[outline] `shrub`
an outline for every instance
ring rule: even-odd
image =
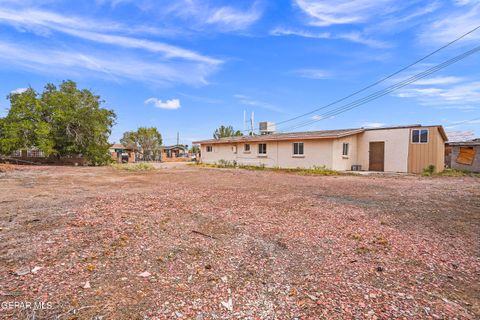
[[[435,167],[434,165],[431,165],[427,166],[427,167],[423,169],[422,175],[425,176],[432,176],[435,172]]]

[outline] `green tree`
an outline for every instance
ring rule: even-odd
[[[191,150],[190,148],[190,152],[193,154],[196,154],[200,152],[200,146],[198,145],[192,145]]]
[[[213,135],[214,139],[218,139],[226,137],[238,136],[242,136],[243,135],[241,131],[239,130],[237,130],[235,131],[232,126],[225,126],[223,125],[216,129]]]
[[[162,137],[159,131],[154,127],[141,127],[134,131],[128,131],[124,133],[122,138],[120,142],[127,147],[137,150],[141,149],[145,160],[153,160],[158,154],[160,150],[162,143]]]
[[[110,160],[108,150],[109,146],[108,139],[116,117],[113,111],[101,107],[102,101],[99,96],[93,94],[90,90],[78,89],[76,83],[72,81],[63,81],[58,88],[52,84],[47,84],[41,96],[31,88],[22,93],[15,93],[8,96],[10,107],[8,114],[1,122],[0,135],[0,153],[8,154],[15,150],[33,147],[37,147],[47,155],[55,155],[59,157],[71,155],[81,155],[94,164],[103,164]]]
[[[120,143],[126,147],[131,149],[135,151],[139,149],[137,136],[137,132],[135,131],[128,131],[123,133],[123,137],[120,139]]]

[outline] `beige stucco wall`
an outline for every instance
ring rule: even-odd
[[[221,160],[230,161],[235,161],[239,164],[250,165],[263,165],[271,167],[294,168],[311,168],[315,166],[325,166],[328,168],[333,168],[333,139],[321,139],[317,140],[279,141],[272,141],[266,142],[267,146],[267,156],[258,155],[258,142],[250,142],[251,152],[244,152],[244,144],[212,144],[213,148],[213,152],[206,152],[206,145],[201,145],[202,155],[202,162],[207,163],[217,163]],[[293,156],[293,142],[304,142],[304,157]],[[233,152],[232,146],[237,146],[237,154]],[[342,146],[340,143],[339,155],[341,159]],[[350,150],[355,149],[351,145]],[[340,168],[337,170],[345,170]]]
[[[341,171],[351,170],[351,165],[357,164],[358,152],[358,148],[357,143],[358,139],[358,135],[354,135],[346,137],[333,140],[332,165],[332,169],[336,170]],[[343,151],[343,143],[348,143],[349,147],[348,156],[342,156]]]
[[[372,130],[363,132],[358,135],[358,147],[357,151],[358,153],[357,162],[362,166],[362,170],[369,170],[369,142],[375,142],[385,141],[385,148],[384,171],[389,172],[408,172],[408,159],[409,145],[410,129],[406,128],[400,128],[398,129]]]

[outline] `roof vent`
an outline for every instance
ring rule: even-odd
[[[264,135],[274,133],[276,130],[276,126],[274,122],[259,122],[259,128],[260,134]]]

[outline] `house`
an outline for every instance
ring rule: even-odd
[[[476,172],[480,172],[480,139],[474,139],[469,141],[450,142],[450,141],[446,143],[446,147],[449,151],[446,155],[446,160],[447,166],[453,169],[463,170],[467,171]]]
[[[199,141],[193,143],[201,145],[201,162],[206,163],[217,163],[223,161],[234,162],[245,165],[263,165],[271,167],[296,168],[311,168],[315,166],[324,166],[331,169],[342,171],[355,169],[359,170],[420,173],[425,168],[430,165],[435,166],[435,171],[442,171],[444,167],[444,158],[446,135],[442,126],[438,125],[427,126],[417,125],[376,128],[363,128],[283,133],[274,133],[248,136],[232,137]]]
[[[181,145],[175,145],[171,146],[163,146],[161,147],[162,159],[165,158],[174,158],[183,157],[188,154],[188,147]]]
[[[126,162],[131,163],[135,162],[136,158],[135,153],[132,149],[128,148],[121,144],[114,144],[109,147],[109,152],[113,160],[119,163]]]

